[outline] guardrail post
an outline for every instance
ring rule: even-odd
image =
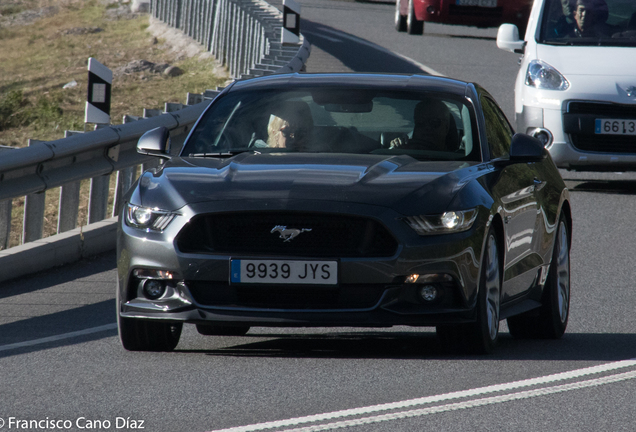
[[[0,201],[0,250],[9,248],[11,227],[12,199],[8,199],[6,200]],[[3,151],[10,151],[15,150],[15,148],[6,146],[0,146],[0,153]]]
[[[106,218],[109,192],[110,174],[91,178],[90,195],[88,213],[88,222],[89,224],[100,221]]]
[[[9,246],[11,224],[12,200],[8,199],[0,202],[0,250],[7,249]]]
[[[46,195],[44,191],[39,193],[32,194],[25,196],[23,227],[23,234],[22,243],[31,242],[42,238],[45,201]]]
[[[118,171],[116,185],[113,209],[112,216],[114,217],[118,216],[120,210],[124,195],[132,185],[135,174],[137,167],[133,166]]]
[[[39,193],[30,194],[25,197],[23,223],[23,228],[22,243],[31,242],[42,238],[43,230],[43,226],[46,192],[37,192]],[[29,139],[28,146],[42,144],[43,141]]]
[[[78,181],[61,186],[59,204],[59,212],[57,230],[57,234],[72,230],[77,227],[80,198],[80,190],[81,182]]]

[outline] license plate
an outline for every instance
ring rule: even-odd
[[[620,135],[636,135],[636,120],[616,119],[595,119],[595,134]]]
[[[230,282],[234,284],[240,284],[244,283],[251,284],[297,284],[320,285],[337,285],[338,265],[338,261],[303,261],[281,260],[259,260],[235,259],[231,261],[231,269]]]
[[[497,0],[456,0],[456,5],[461,6],[474,6],[487,7],[492,8],[497,7]]]

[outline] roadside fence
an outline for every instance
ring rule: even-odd
[[[163,110],[144,110],[143,116],[125,115],[121,125],[110,125],[85,133],[66,131],[66,138],[47,142],[31,140],[28,147],[18,148],[0,146],[0,261],[5,260],[11,250],[22,247],[10,243],[11,225],[19,225],[20,221],[12,220],[13,199],[25,197],[20,245],[25,246],[32,242],[42,241],[47,192],[59,188],[59,196],[47,198],[58,202],[56,234],[70,233],[77,236],[78,252],[56,259],[53,265],[59,265],[83,257],[86,227],[78,226],[81,181],[90,181],[87,222],[88,226],[117,216],[122,196],[134,182],[142,170],[157,164],[159,160],[136,153],[136,144],[142,133],[163,125],[170,130],[173,149],[180,147],[196,120],[210,102],[222,89],[218,88],[199,94],[187,94],[185,104],[166,103]],[[262,0],[151,0],[150,13],[156,18],[180,30],[200,43],[227,69],[232,79],[242,79],[277,73],[301,72],[310,53],[310,46],[301,35],[299,45],[287,46],[281,43],[282,12]],[[21,271],[0,266],[0,280],[8,279],[2,272],[17,278]],[[114,249],[114,241],[101,238],[103,251]]]

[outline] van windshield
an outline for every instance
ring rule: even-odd
[[[559,45],[594,46],[636,46],[636,1],[632,0],[547,0],[544,5],[539,43]]]

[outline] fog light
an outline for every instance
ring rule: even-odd
[[[544,147],[547,148],[552,144],[553,138],[552,134],[549,130],[542,128],[535,128],[528,130],[527,134],[536,138],[540,140]]]
[[[145,297],[151,300],[155,300],[159,298],[164,294],[166,290],[166,286],[164,281],[152,279],[147,279],[142,282],[143,286],[142,290]]]
[[[431,302],[435,300],[438,296],[438,289],[433,285],[425,285],[420,288],[419,292],[420,296],[423,300],[427,302]]]

